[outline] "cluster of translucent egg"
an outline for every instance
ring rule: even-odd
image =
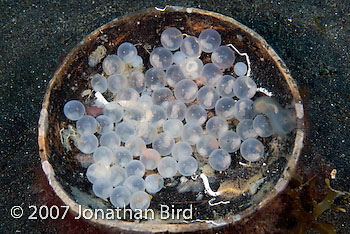
[[[145,191],[152,195],[158,192],[164,187],[164,178],[171,178],[178,175],[191,176],[198,170],[198,162],[193,153],[195,151],[202,157],[208,158],[208,162],[214,170],[223,171],[231,166],[231,154],[239,149],[243,158],[252,162],[260,160],[264,153],[264,146],[256,137],[269,137],[272,133],[268,120],[262,115],[255,116],[252,107],[252,98],[256,91],[256,83],[247,75],[247,65],[242,62],[235,63],[235,52],[229,47],[221,44],[221,35],[213,29],[207,29],[200,33],[199,37],[189,36],[184,37],[177,28],[170,27],[161,33],[161,46],[154,48],[149,58],[152,67],[143,73],[143,61],[133,44],[125,42],[118,46],[116,53],[105,57],[102,64],[103,74],[93,74],[89,83],[95,92],[110,98],[104,102],[97,100],[92,106],[101,110],[97,117],[86,114],[85,106],[77,100],[68,101],[64,107],[64,113],[69,120],[77,120],[76,128],[80,135],[76,145],[82,153],[93,155],[94,163],[88,167],[86,174],[89,181],[93,184],[92,189],[95,195],[104,199],[109,198],[114,207],[124,207],[130,204],[131,209],[146,209],[150,204],[150,197]],[[204,64],[199,58],[203,52],[211,54],[211,62]],[[229,129],[228,121],[235,118],[240,121],[235,131]],[[215,109],[216,116],[209,118],[206,113]],[[234,74],[224,74],[231,66]],[[239,98],[237,102],[233,97]]]

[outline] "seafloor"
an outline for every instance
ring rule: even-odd
[[[217,12],[234,18],[254,30],[267,40],[285,62],[298,83],[304,101],[307,124],[307,138],[299,169],[300,176],[313,181],[320,181],[328,177],[331,170],[336,169],[336,178],[331,180],[331,187],[350,192],[350,48],[350,0],[317,0],[303,1],[297,0],[265,1],[261,0],[229,1],[218,0],[192,1],[72,1],[1,1],[0,22],[0,107],[1,111],[0,126],[1,135],[0,156],[0,233],[97,233],[97,229],[82,222],[59,220],[28,220],[30,205],[53,204],[57,201],[47,185],[41,169],[37,143],[37,126],[41,104],[48,83],[62,58],[80,41],[89,33],[110,20],[128,13],[154,6],[175,5],[200,8]],[[338,210],[327,210],[317,220],[333,225],[337,233],[350,233],[350,209],[349,200],[338,200],[336,205],[346,209],[345,213]],[[278,222],[270,222],[276,227],[264,228],[255,227],[255,233],[273,233],[283,226]],[[25,215],[19,219],[15,219],[10,216],[11,206],[23,206]],[[293,221],[287,228],[293,229]],[[310,187],[315,189],[320,183]],[[289,223],[288,219],[280,222]],[[265,216],[265,224],[269,223]]]

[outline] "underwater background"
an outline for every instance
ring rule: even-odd
[[[0,233],[79,233],[78,228],[82,228],[85,233],[94,233],[98,231],[82,222],[77,223],[65,220],[27,220],[30,213],[29,205],[54,205],[57,199],[50,190],[42,171],[38,152],[37,137],[37,125],[43,97],[49,82],[58,66],[73,47],[92,31],[115,18],[125,14],[156,6],[174,5],[199,8],[216,12],[233,18],[257,32],[270,44],[284,61],[297,82],[304,101],[304,108],[306,116],[307,137],[304,150],[300,160],[300,176],[308,178],[330,178],[329,172],[336,168],[336,177],[330,181],[333,189],[350,192],[350,29],[350,0],[315,0],[305,1],[297,0],[265,1],[261,0],[229,1],[219,0],[197,1],[75,1],[1,1],[0,22],[0,166],[0,215],[2,219],[0,226]],[[328,210],[317,219],[333,225],[337,233],[350,233],[350,207],[348,198],[347,202],[339,201],[337,205],[345,209],[346,213],[336,210]],[[10,214],[11,206],[22,206],[25,214],[19,219],[12,218]]]

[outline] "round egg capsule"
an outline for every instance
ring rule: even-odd
[[[221,70],[212,63],[208,63],[204,65],[202,72],[200,76],[200,79],[203,84],[207,86],[215,87],[217,82],[222,76],[223,74]]]
[[[219,33],[216,30],[212,29],[206,29],[200,33],[199,38],[199,43],[201,47],[204,52],[210,53],[217,49],[220,46],[221,42],[221,37]]]
[[[120,123],[116,126],[116,132],[120,138],[122,142],[126,142],[130,137],[136,134],[136,132],[134,126],[131,122],[125,121],[124,121]]]
[[[96,196],[101,198],[104,199],[109,198],[113,191],[113,187],[109,180],[101,179],[96,179],[94,183],[93,184],[92,188],[93,192]]]
[[[206,125],[206,129],[208,133],[209,134],[217,138],[218,138],[224,134],[228,129],[228,125],[227,121],[223,118],[222,117],[214,116],[207,121]]]
[[[167,134],[165,133],[160,133],[155,139],[152,144],[152,147],[156,150],[163,156],[168,155],[170,154],[172,149],[174,146],[175,142],[173,138]]]
[[[194,123],[200,125],[204,124],[207,119],[207,114],[204,108],[199,105],[195,104],[189,106],[186,111],[185,114],[185,119],[187,123]]]
[[[64,111],[64,115],[70,120],[78,120],[83,117],[85,112],[85,108],[83,104],[79,101],[75,100],[72,100],[65,103],[63,111]]]
[[[141,177],[134,175],[127,177],[123,184],[126,188],[128,188],[131,193],[134,193],[138,191],[144,191],[145,189],[145,181]]]
[[[237,76],[245,76],[247,72],[247,65],[245,63],[241,62],[237,62],[234,66],[234,71]]]
[[[185,56],[190,57],[198,57],[200,56],[202,51],[198,42],[198,38],[197,38],[193,36],[187,36],[183,41],[180,47],[180,50]]]
[[[167,69],[166,73],[166,77],[168,85],[172,87],[176,87],[174,86],[180,81],[186,78],[183,72],[179,66],[177,65],[172,65]]]
[[[82,135],[77,141],[77,147],[82,153],[86,154],[90,154],[94,152],[97,149],[98,145],[98,140],[96,136],[91,134],[87,134],[89,135]]]
[[[145,150],[146,149],[146,145],[142,138],[141,138],[137,136],[131,136],[125,143],[125,147],[128,148],[133,155],[134,156],[140,156],[141,152]]]
[[[231,157],[229,154],[229,153],[222,149],[216,149],[210,154],[209,159],[209,163],[212,168],[217,171],[223,171],[229,168],[229,167],[231,163]]]
[[[97,122],[95,118],[89,115],[85,115],[76,122],[76,128],[78,132],[82,135],[94,134],[96,132],[97,126]]]
[[[165,70],[170,67],[170,66],[173,62],[173,57],[172,59],[173,54],[169,50],[164,48],[165,47],[157,47],[151,52],[150,57],[150,62],[153,67],[160,69]]]
[[[95,181],[95,180],[100,179],[108,180],[109,177],[110,179],[111,170],[110,172],[110,167],[100,163],[92,163],[88,168],[86,174],[88,180],[92,183],[96,182]]]
[[[166,83],[166,76],[164,71],[158,68],[151,68],[147,70],[145,74],[145,80],[146,86],[153,90],[158,89],[156,88],[164,87]]]
[[[137,54],[137,50],[135,46],[129,42],[125,42],[120,45],[119,45],[117,50],[117,54],[123,61],[127,63],[131,63],[132,61],[136,59]]]
[[[143,63],[143,61],[142,57],[137,55],[134,60],[130,62],[130,65],[135,68],[138,67],[142,67]]]
[[[194,101],[197,95],[198,88],[196,83],[194,81],[186,79],[179,81],[176,85],[174,89],[174,94],[176,98],[177,99],[185,103],[189,103]]]
[[[152,96],[152,98],[153,104],[163,106],[165,109],[168,104],[168,103],[174,99],[172,91],[168,88],[165,87],[159,88],[153,91]]]
[[[123,208],[127,206],[130,203],[131,193],[125,186],[118,186],[116,187],[115,187],[111,194],[110,199],[112,205],[118,208]]]
[[[150,174],[152,175],[148,175],[145,179],[145,187],[147,192],[151,194],[154,194],[158,192],[163,188],[164,184],[164,178],[163,180],[162,176],[155,174]]]
[[[127,174],[125,169],[120,166],[116,165],[115,165],[110,168],[111,173],[109,179],[109,180],[113,187],[120,185],[122,185],[126,179],[127,178]]]
[[[183,38],[182,34],[180,30],[174,27],[170,27],[168,28],[162,32],[160,40],[163,47],[169,50],[173,51],[179,49],[181,44],[182,44]]]
[[[236,129],[237,134],[239,135],[242,140],[244,140],[248,138],[256,138],[257,136],[257,134],[253,127],[253,120],[249,119],[243,119],[245,120],[241,120],[237,126]]]
[[[234,51],[230,48],[226,46],[220,46],[214,51],[213,52],[211,56],[211,60],[214,65],[221,69],[226,69],[232,66],[234,62],[235,58],[235,56]]]
[[[255,114],[253,108],[253,101],[249,99],[244,98],[237,101],[234,107],[234,114],[235,118],[241,121],[241,120],[246,119],[251,119],[253,118]]]
[[[178,161],[184,159],[182,158],[188,157],[192,155],[192,149],[191,145],[187,142],[183,141],[178,141],[174,146],[171,153],[175,160],[176,159]]]
[[[187,79],[191,79],[194,80],[199,77],[203,69],[203,63],[200,59],[189,57],[191,58],[187,58],[181,63],[179,65],[184,74]]]
[[[154,125],[157,128],[161,127],[165,121],[167,116],[166,117],[166,113],[163,107],[158,105],[154,105],[150,107],[151,114],[151,118],[150,123]]]
[[[234,96],[234,92],[233,89],[234,83],[236,79],[233,76],[229,75],[225,75],[219,79],[217,83],[216,88],[221,97],[232,97]]]
[[[242,144],[241,143],[240,152],[241,154],[244,159],[250,162],[254,162],[260,160],[264,155],[264,145],[258,140],[254,138],[249,138],[245,140],[244,140]]]
[[[139,93],[140,93],[144,90],[146,86],[145,81],[145,75],[141,72],[136,70],[131,73],[128,80],[129,87],[135,90]]]
[[[120,57],[116,55],[109,55],[103,60],[102,67],[104,72],[109,76],[113,74],[119,73],[120,75],[125,69],[125,64],[123,60]]]
[[[123,109],[118,103],[114,102],[110,102],[104,106],[103,110],[103,114],[111,118],[114,123],[117,123],[121,121],[123,117]]]
[[[176,138],[180,136],[182,131],[183,125],[183,124],[180,120],[176,119],[169,119],[165,121],[163,125],[163,131],[170,136],[174,138]]]
[[[134,175],[139,177],[143,177],[145,173],[145,167],[143,163],[138,160],[132,160],[127,164],[125,168],[128,176],[132,176]]]
[[[140,160],[144,165],[146,170],[154,170],[158,166],[160,159],[161,161],[161,156],[157,150],[153,149],[147,149],[141,152]]]
[[[255,131],[258,135],[258,136],[263,137],[268,137],[272,135],[272,129],[271,125],[268,120],[264,115],[258,115],[254,118],[253,123],[253,127]]]
[[[113,94],[118,92],[119,91],[120,91],[127,87],[128,83],[126,77],[120,74],[114,74],[109,76],[107,82],[107,86],[108,90],[112,92]]]
[[[198,143],[196,145],[197,152],[202,156],[205,157],[209,157],[209,156],[211,152],[219,147],[218,143],[215,137],[211,135],[206,135],[202,136]]]
[[[197,171],[198,167],[198,163],[196,159],[192,157],[186,157],[180,160],[179,159],[178,166],[178,170],[181,175],[186,176],[190,176],[194,174]]]
[[[164,178],[170,178],[176,175],[178,168],[178,164],[174,158],[172,157],[163,157],[160,161],[157,168],[160,175]]]
[[[116,99],[116,100],[121,106],[131,108],[137,106],[138,102],[140,97],[138,92],[135,90],[131,88],[127,88],[118,92]]]
[[[203,135],[203,130],[201,126],[197,124],[193,123],[186,123],[188,124],[184,125],[181,135],[182,140],[187,142],[192,145],[194,145],[198,143],[200,139]]]
[[[148,122],[142,122],[144,123],[140,123],[137,127],[136,134],[143,139],[146,144],[151,144],[154,140],[157,135],[157,131],[156,127],[152,124],[146,123]]]
[[[117,147],[117,149],[115,151],[116,160],[116,164],[120,165],[120,166],[124,167],[128,166],[126,165],[131,162],[133,158],[132,153],[126,148],[122,146],[121,147]]]
[[[200,88],[197,94],[197,100],[199,104],[200,105],[204,108],[206,109],[210,109],[214,108],[216,103],[219,98],[218,92],[213,88],[209,86],[204,86]]]
[[[136,127],[145,117],[145,115],[144,110],[140,108],[139,103],[140,102],[135,103],[135,101],[132,107],[125,107],[125,110],[123,120],[126,121],[133,123]],[[130,104],[132,103],[131,101]]]
[[[241,143],[241,139],[237,133],[233,131],[229,130],[230,131],[227,131],[220,137],[218,142],[221,149],[222,149],[230,153],[236,152],[240,147]]]
[[[95,92],[99,92],[104,93],[107,89],[107,81],[105,77],[100,74],[96,74],[94,75],[93,75],[91,80],[90,83]]]
[[[145,210],[149,207],[150,203],[150,197],[146,192],[142,191],[139,191],[135,193],[131,196],[130,204],[130,208],[134,211],[141,210]]]
[[[112,131],[102,134],[99,141],[101,146],[105,146],[109,148],[110,149],[115,152],[120,145],[121,141],[120,138],[116,132]]]
[[[176,100],[170,101],[166,109],[166,113],[168,118],[171,119],[177,119],[181,121],[184,119],[186,110],[186,106],[182,101]]]
[[[173,60],[176,65],[178,65],[182,63],[186,58],[186,56],[180,51],[178,51],[174,53],[173,56]]]
[[[255,94],[257,89],[257,85],[256,84],[251,78],[244,76],[237,78],[234,84],[233,89],[234,93],[237,97],[241,99],[244,98],[252,98]]]
[[[108,166],[114,162],[116,161],[115,155],[113,154],[112,150],[105,146],[100,146],[94,151],[93,156],[94,161],[105,165]]]
[[[221,117],[227,120],[232,119],[234,116],[234,112],[235,100],[231,98],[226,97],[222,97],[224,98],[220,98],[216,103],[215,108],[216,115]]]
[[[142,94],[139,101],[140,102],[141,108],[146,109],[150,109],[150,108],[153,104],[152,97],[150,95],[146,94]]]
[[[98,133],[102,135],[105,133],[112,131],[113,131],[114,125],[112,118],[108,116],[104,115],[99,115],[101,116],[97,116],[96,119],[98,123],[99,128],[97,130]]]

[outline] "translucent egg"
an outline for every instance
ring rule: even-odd
[[[252,98],[255,94],[257,89],[257,85],[256,84],[251,78],[244,76],[237,78],[234,84],[233,89],[236,96],[241,99],[242,98]]]
[[[150,203],[150,197],[146,192],[142,191],[139,191],[135,193],[131,196],[130,204],[130,208],[135,211],[138,210],[145,210],[149,207]]]
[[[129,122],[125,121],[124,121],[120,123],[116,126],[116,132],[119,136],[122,142],[126,142],[130,137],[136,134],[136,132],[133,124]]]
[[[157,193],[158,192],[163,188],[164,184],[164,178],[163,180],[162,176],[155,174],[150,174],[152,175],[148,175],[145,179],[145,187],[147,192],[153,194]]]
[[[146,86],[154,90],[161,87],[164,87],[166,82],[166,78],[165,73],[163,70],[156,68],[151,68],[147,70],[145,74],[145,80]]]
[[[218,81],[222,76],[223,74],[221,70],[212,63],[208,63],[204,65],[200,78],[201,82],[205,85],[208,86],[215,87]]]
[[[226,46],[220,46],[214,51],[213,52],[211,56],[211,60],[214,65],[221,69],[226,69],[232,66],[234,62],[235,58],[235,56],[234,51],[230,48]]]
[[[180,81],[186,78],[181,68],[177,65],[172,65],[167,69],[166,73],[166,77],[168,85],[172,87],[176,87],[174,86]]]
[[[272,135],[272,129],[271,125],[268,120],[264,115],[258,115],[254,118],[253,123],[253,127],[255,131],[258,135],[258,136],[263,137],[268,137]]]
[[[92,78],[90,82],[92,87],[94,90],[94,91],[103,93],[104,92],[107,90],[107,81],[105,77],[100,74],[95,74]]]
[[[247,119],[251,119],[253,118],[255,114],[253,108],[253,101],[249,99],[243,98],[236,102],[235,106],[234,107],[234,114],[236,119],[240,120]]]
[[[114,123],[117,123],[121,121],[123,117],[123,109],[118,103],[114,102],[110,102],[104,106],[103,110],[103,114],[111,118]]]
[[[112,150],[105,146],[100,146],[94,151],[93,156],[94,161],[105,165],[109,167],[112,162],[115,162],[115,156],[112,151]]]
[[[198,163],[196,159],[192,157],[186,157],[182,159],[178,162],[178,170],[181,175],[186,176],[190,176],[194,174],[197,171],[198,167]]]
[[[235,100],[231,98],[225,97],[223,97],[218,100],[215,106],[215,111],[217,115],[227,120],[230,119],[232,119],[234,116],[234,112]]]
[[[157,131],[156,127],[152,124],[151,124],[144,122],[142,123],[140,123],[137,127],[136,134],[143,139],[146,144],[146,145],[152,143],[157,135]]]
[[[178,164],[174,158],[172,157],[163,157],[160,161],[158,165],[158,171],[160,175],[164,178],[170,178],[176,175],[178,168]]]
[[[174,53],[173,56],[173,62],[178,65],[183,61],[187,58],[186,57],[181,51],[178,51]]]
[[[165,121],[167,116],[166,115],[165,111],[163,107],[158,105],[154,105],[151,107],[151,111],[152,115],[150,122],[155,125],[154,126],[158,128],[162,126]]]
[[[221,149],[222,149],[230,153],[236,152],[240,147],[241,141],[241,139],[237,133],[233,131],[229,130],[230,131],[227,131],[220,137],[218,142]]]
[[[191,123],[186,123],[188,124],[184,125],[183,130],[181,136],[182,140],[187,142],[192,145],[197,144],[202,136],[203,136],[203,130],[201,126],[197,124]]]
[[[129,149],[133,156],[140,156],[141,152],[145,150],[146,149],[146,145],[143,139],[137,136],[131,136],[125,143],[125,147]]]
[[[104,72],[109,76],[113,74],[117,73],[121,74],[125,69],[125,64],[124,62],[119,56],[115,55],[109,55],[103,60],[102,67]]]
[[[129,42],[125,42],[120,45],[119,45],[117,50],[117,54],[124,62],[129,63],[133,61],[136,58],[137,54],[137,50],[135,46]]]
[[[173,62],[173,58],[172,57],[173,55],[170,50],[166,49],[163,47],[156,47],[151,53],[149,59],[150,57],[150,62],[153,67],[160,69],[165,70],[170,67],[170,66]]]
[[[174,89],[174,94],[176,98],[177,99],[184,102],[185,103],[189,103],[194,101],[197,95],[198,88],[196,83],[194,81],[186,79],[179,81],[176,85]]]
[[[146,170],[154,170],[158,166],[160,159],[161,161],[161,156],[157,150],[153,149],[147,149],[141,152],[140,160],[144,165]]]
[[[77,130],[81,135],[94,134],[96,131],[97,126],[97,122],[95,118],[89,115],[85,115],[76,122],[76,126]]]
[[[264,147],[262,143],[258,140],[254,138],[249,138],[245,140],[244,140],[240,148],[240,152],[243,158],[248,161],[253,162],[260,160],[264,155]]]
[[[137,55],[130,63],[131,66],[135,68],[138,67],[142,67],[143,63],[143,61],[142,57]]]
[[[104,115],[100,115],[96,117],[96,119],[98,123],[99,128],[97,130],[98,133],[102,135],[103,134],[108,132],[113,131],[114,127],[113,119],[108,116]]]
[[[130,203],[131,195],[130,191],[124,186],[116,186],[111,194],[110,199],[110,200],[113,206],[117,207],[118,208],[123,208],[127,206]]]
[[[145,167],[143,163],[138,160],[132,160],[127,164],[125,168],[128,176],[132,176],[134,175],[139,177],[143,177],[145,173]]]
[[[232,76],[230,75],[225,75],[219,79],[217,83],[216,88],[221,97],[233,97],[234,95],[233,87],[236,79]]]
[[[236,129],[237,134],[241,137],[242,140],[244,140],[248,138],[256,138],[257,136],[257,134],[253,127],[253,120],[249,119],[243,119],[245,120],[241,120],[237,126]]]
[[[87,135],[82,135],[77,141],[77,147],[82,153],[89,154],[93,153],[97,148],[98,146],[98,140],[96,136],[91,134]]]
[[[207,119],[207,114],[205,109],[199,105],[197,104],[192,104],[194,105],[189,106],[186,111],[185,114],[185,119],[187,123],[194,123],[200,125],[204,124]]]
[[[174,146],[175,142],[173,138],[167,134],[165,133],[160,133],[155,139],[152,144],[152,147],[156,150],[163,156],[168,155],[170,154],[172,149]]]
[[[125,169],[118,165],[115,165],[110,168],[111,173],[109,179],[110,183],[115,187],[115,186],[122,185],[126,179],[127,178],[127,174]]]
[[[222,149],[216,149],[210,154],[209,159],[209,163],[212,168],[217,171],[223,171],[230,167],[231,161],[231,157],[229,154],[229,153]]]
[[[153,104],[162,106],[165,108],[167,107],[168,103],[174,99],[172,91],[168,88],[164,87],[160,88],[159,88],[153,91],[152,96]]]
[[[149,109],[153,104],[152,97],[150,95],[146,94],[142,94],[139,101],[142,108],[147,109]]]
[[[138,92],[135,90],[131,88],[127,88],[118,92],[116,99],[116,100],[121,106],[131,108],[137,106],[138,102],[140,97]]]
[[[204,52],[210,53],[217,49],[220,46],[221,42],[221,37],[219,33],[216,30],[212,29],[206,29],[200,33],[199,38],[199,43],[201,47]]]
[[[205,135],[201,137],[199,141],[196,145],[197,152],[202,156],[205,157],[209,157],[209,156],[211,152],[219,147],[219,145],[215,137],[211,135]]]
[[[191,145],[187,142],[183,141],[178,141],[174,146],[172,150],[172,155],[177,161],[181,160],[186,157],[188,157],[192,155],[192,149]]]
[[[180,47],[180,50],[185,56],[190,57],[199,57],[201,53],[202,52],[198,42],[198,38],[197,38],[193,36],[187,36],[183,41]]]
[[[179,49],[181,44],[183,40],[183,37],[181,31],[174,27],[170,27],[168,28],[162,32],[160,40],[163,47],[169,50],[173,51]]]
[[[183,124],[180,120],[176,119],[167,119],[163,124],[163,131],[170,136],[174,138],[176,138],[180,136],[182,131],[183,125]]]
[[[140,107],[138,102],[134,104],[136,105],[132,107],[125,107],[124,116],[123,120],[126,121],[133,123],[135,126],[136,127],[142,120],[145,116],[144,110],[141,108]]]
[[[181,63],[179,65],[184,74],[187,79],[191,79],[194,80],[199,77],[203,69],[203,61],[197,58],[189,57],[191,58],[187,58]]]
[[[234,71],[237,76],[245,76],[247,72],[247,68],[248,69],[246,64],[242,62],[237,62],[234,66]]]
[[[116,160],[116,164],[122,166],[122,167],[126,167],[128,163],[130,163],[132,161],[133,157],[132,153],[126,148],[122,146],[123,147],[117,147],[117,149],[115,151]]]
[[[107,86],[108,90],[112,92],[113,93],[117,93],[118,91],[122,90],[127,87],[128,83],[126,77],[120,74],[112,74],[114,75],[109,76],[107,80]]]
[[[168,118],[171,119],[178,119],[181,121],[184,119],[186,110],[186,106],[182,101],[176,100],[170,101],[166,109],[166,113]]]
[[[141,72],[136,70],[131,73],[128,80],[129,87],[135,90],[139,93],[140,93],[144,90],[146,85],[145,82],[145,75]]]
[[[70,100],[72,101],[68,101],[64,106],[64,115],[70,120],[77,120],[83,117],[85,112],[85,108],[83,104],[79,101],[75,100]]]
[[[88,180],[92,183],[96,182],[95,181],[95,180],[100,179],[108,180],[108,178],[110,178],[111,171],[110,173],[110,167],[100,163],[92,163],[88,168],[86,174]]]
[[[200,88],[197,94],[197,100],[199,104],[200,105],[204,108],[206,109],[210,109],[214,108],[216,103],[219,98],[219,96],[216,90],[213,88],[209,86],[204,86]]]
[[[222,117],[214,116],[209,119],[206,124],[206,129],[208,133],[209,134],[217,138],[221,137],[228,129],[228,125],[227,121],[223,118]]]
[[[135,175],[131,175],[133,176],[130,176],[125,180],[123,185],[127,188],[129,189],[129,190],[132,194],[138,191],[144,191],[145,189],[145,182],[143,178]]]
[[[93,184],[92,188],[93,192],[96,196],[101,198],[104,199],[108,198],[112,193],[113,191],[113,187],[111,183],[107,180],[103,179],[96,179],[94,183]]]

